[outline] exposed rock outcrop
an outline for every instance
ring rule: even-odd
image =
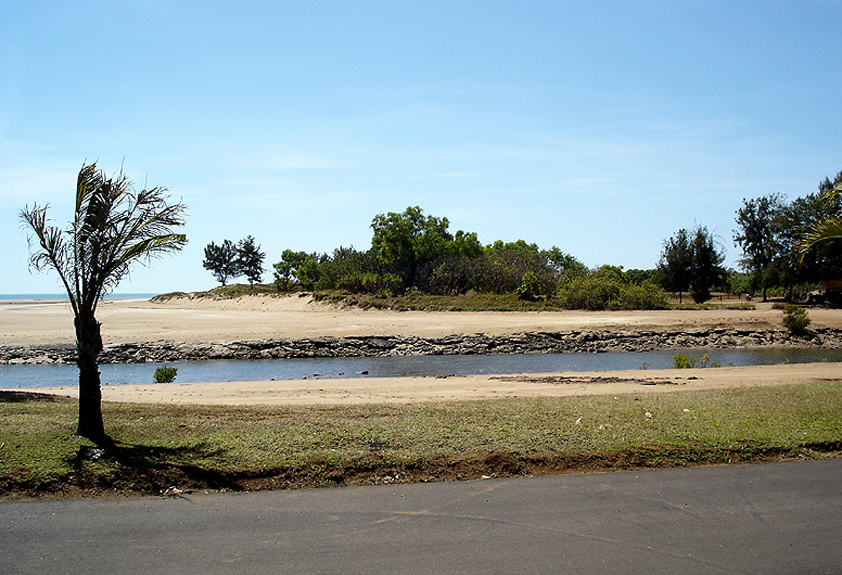
[[[227,342],[207,342],[189,343],[165,341],[116,344],[106,345],[100,357],[101,363],[138,363],[186,360],[300,358],[317,357],[361,357],[538,353],[594,353],[612,351],[648,351],[666,349],[702,348],[721,349],[748,347],[807,347],[842,348],[842,329],[820,328],[801,334],[794,334],[784,330],[753,330],[718,328],[691,331],[598,331],[534,332],[500,336],[480,334],[437,337],[395,336],[323,337],[295,339],[269,339]],[[0,344],[0,363],[19,364],[75,363],[76,351],[73,345],[18,346]]]

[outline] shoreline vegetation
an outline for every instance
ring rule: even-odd
[[[225,286],[218,286],[210,290],[198,292],[173,292],[152,296],[151,301],[161,303],[180,299],[203,300],[233,300],[246,296],[258,296],[275,298],[296,297],[312,297],[314,301],[346,308],[356,308],[364,310],[414,311],[483,312],[565,311],[570,310],[559,297],[550,295],[524,298],[514,293],[469,293],[454,295],[430,294],[411,289],[402,295],[355,293],[337,290],[295,291],[278,291],[275,284],[256,284],[250,286],[239,283]],[[713,309],[748,310],[755,309],[754,305],[737,296],[723,293],[714,293],[708,301],[700,304],[687,302],[681,303],[675,297],[664,299],[664,305],[654,309],[698,310]]]
[[[549,388],[566,387],[570,394],[562,397],[525,397],[515,393],[499,399],[434,400],[419,396],[403,403],[232,405],[147,403],[103,401],[106,428],[115,443],[101,447],[73,434],[76,399],[18,390],[0,390],[0,499],[186,494],[210,492],[492,478],[841,456],[842,450],[842,381],[806,365],[786,385],[734,383],[724,389],[690,389],[665,384],[596,395],[582,395],[568,382],[542,382]],[[384,309],[333,297],[322,299],[307,295],[240,297],[170,294],[153,302],[112,302],[103,307],[104,334],[116,333],[115,345],[131,341],[199,341],[199,337],[246,341],[262,319],[274,333],[301,335],[334,333],[336,338],[383,334],[426,338],[477,332],[479,324],[494,337],[519,333],[648,333],[680,337],[699,330],[730,337],[733,333],[782,334],[781,311],[767,305],[745,306],[738,301],[709,302],[704,310],[679,308],[658,312],[569,312],[528,310],[524,313],[431,311]],[[36,332],[45,341],[60,342],[67,318],[49,306],[3,306],[8,334],[5,345]],[[834,333],[842,328],[842,311],[811,309],[813,333]],[[587,382],[577,382],[577,387],[609,386],[597,373]],[[713,369],[727,379],[743,372]],[[680,370],[695,381],[699,370]],[[218,333],[207,329],[221,322]],[[775,345],[764,338],[757,345]],[[196,331],[186,331],[192,321]]]

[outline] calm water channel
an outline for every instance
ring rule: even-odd
[[[102,382],[109,385],[153,383],[153,372],[164,364],[178,369],[176,383],[232,381],[260,381],[314,378],[386,377],[526,373],[636,369],[647,363],[650,369],[670,368],[676,350],[650,352],[613,352],[594,354],[579,353],[460,356],[443,356],[258,360],[228,360],[101,365]],[[754,349],[708,350],[695,349],[683,351],[692,357],[700,357],[707,351],[711,360],[727,365],[768,365],[788,362],[799,363],[827,361],[842,362],[842,350],[810,349]],[[72,385],[77,384],[78,373],[76,365],[0,365],[0,388]]]

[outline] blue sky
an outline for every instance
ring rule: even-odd
[[[56,275],[28,271],[28,247],[17,215],[26,204],[50,202],[52,218],[63,225],[70,216],[76,175],[83,162],[97,161],[108,174],[123,169],[139,185],[163,185],[188,205],[188,247],[181,253],[136,269],[117,291],[147,293],[211,288],[215,280],[201,265],[205,244],[253,235],[266,253],[268,270],[284,249],[329,252],[341,245],[368,248],[373,215],[419,205],[430,215],[449,217],[452,230],[475,231],[483,243],[524,239],[546,248],[556,245],[592,267],[607,263],[632,268],[654,268],[665,238],[698,222],[719,235],[732,266],[740,255],[732,240],[735,214],[743,199],[778,192],[792,199],[815,190],[819,180],[842,171],[841,55],[838,33],[842,2],[826,0],[791,2],[563,2],[399,2],[244,1],[238,2],[11,2],[0,0],[0,241],[0,293],[60,292]]]

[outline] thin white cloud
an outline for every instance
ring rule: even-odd
[[[274,171],[326,169],[336,169],[347,168],[353,165],[348,159],[314,154],[287,152],[258,152],[253,155],[237,157],[233,162],[234,168],[244,168]]]

